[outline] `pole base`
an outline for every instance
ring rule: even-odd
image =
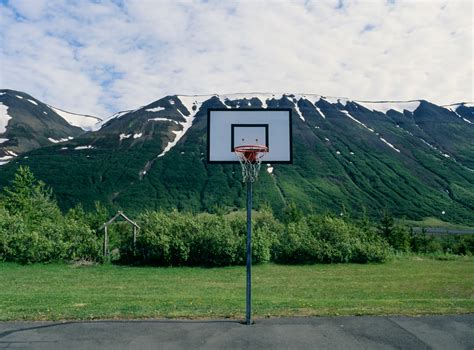
[[[246,321],[248,320],[243,320],[239,322],[241,323],[239,324],[248,325],[254,325],[255,323],[255,321],[254,320],[250,320],[250,323]]]

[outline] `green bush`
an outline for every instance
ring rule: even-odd
[[[246,258],[246,215],[242,212],[233,213],[228,215],[202,214],[196,215],[174,211],[170,213],[160,212],[147,212],[138,217],[138,222],[141,227],[134,250],[132,237],[125,239],[121,247],[121,262],[126,263],[134,263],[165,266],[187,265],[192,266],[223,266],[241,264],[245,264]],[[252,224],[253,233],[252,242],[252,258],[254,263],[268,262],[271,257],[271,250],[276,238],[283,227],[269,212],[255,213]]]
[[[94,231],[92,231],[90,227],[82,222],[69,219],[63,220],[63,237],[65,244],[65,252],[63,260],[75,261],[80,260],[94,261],[98,262],[102,260],[102,240],[98,238]]]
[[[284,230],[284,226],[276,219],[271,212],[267,210],[264,210],[260,212],[252,212],[252,263],[263,263],[271,260],[273,247]],[[230,222],[233,231],[238,237],[239,241],[236,264],[246,264],[246,250],[247,228],[246,213],[243,211],[231,214],[225,218]]]
[[[239,242],[238,237],[227,220],[223,216],[209,215],[199,215],[196,219],[201,224],[200,231],[191,237],[192,242],[191,247],[192,247],[191,254],[189,261],[190,265],[213,266],[220,266],[233,265],[237,263],[237,254]]]
[[[387,243],[382,239],[371,231],[363,229],[353,224],[342,219],[329,216],[313,216],[303,218],[296,222],[292,222],[288,223],[286,230],[280,238],[274,249],[274,260],[281,263],[330,263],[353,262],[363,263],[370,262],[381,262],[386,260],[390,255],[390,249]]]
[[[131,234],[124,238],[121,247],[121,259],[123,263],[133,263],[166,266],[176,266],[185,265],[189,263],[191,248],[194,238],[201,229],[202,223],[196,220],[192,214],[182,213],[175,211],[168,213],[147,211],[138,217],[138,223],[142,229],[137,232],[137,239],[135,248],[133,242],[133,235]]]
[[[446,234],[448,235],[443,235],[436,238],[439,243],[441,247],[441,251],[445,253],[459,255],[470,255],[474,253],[474,235],[460,235]]]

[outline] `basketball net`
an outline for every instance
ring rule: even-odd
[[[262,158],[268,151],[268,147],[260,145],[246,145],[242,146],[235,147],[234,151],[238,158],[242,168],[242,173],[243,181],[245,182],[249,181],[253,183],[257,180],[261,165]]]

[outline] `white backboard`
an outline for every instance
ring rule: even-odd
[[[267,146],[269,151],[262,157],[262,162],[271,163],[292,163],[292,142],[291,109],[208,109],[208,133],[207,137],[208,155],[208,163],[238,163],[238,159],[234,152],[234,147],[244,145],[262,145]]]

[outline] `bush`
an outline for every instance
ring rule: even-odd
[[[129,235],[122,241],[121,250],[121,261],[125,263],[133,263],[166,266],[175,266],[186,265],[192,263],[191,254],[191,248],[196,242],[197,236],[203,232],[203,223],[191,214],[174,211],[170,213],[148,211],[138,217],[137,221],[141,228],[137,235],[135,250],[133,244],[133,236]]]
[[[442,252],[450,254],[461,255],[470,255],[474,253],[474,235],[458,235],[448,234],[437,237],[437,239],[441,247]]]
[[[272,257],[272,251],[273,247],[276,243],[284,230],[284,226],[277,220],[276,220],[271,212],[267,210],[264,210],[260,212],[252,212],[252,263],[262,263],[270,261]],[[246,247],[247,231],[246,212],[238,212],[227,216],[233,231],[239,237],[239,241],[236,264],[246,264]]]
[[[238,261],[237,256],[238,246],[240,242],[238,236],[224,216],[208,215],[204,214],[199,216],[195,219],[201,224],[200,231],[191,237],[192,243],[192,249],[189,261],[190,265],[213,266],[218,266],[235,265]]]
[[[63,220],[63,238],[65,242],[65,252],[63,260],[76,261],[82,260],[98,262],[102,260],[102,241],[88,225],[82,222],[69,219]]]
[[[288,224],[286,230],[274,248],[274,257],[275,261],[283,263],[325,263],[356,262],[360,263],[385,261],[390,255],[390,249],[387,243],[371,231],[365,230],[351,223],[347,222],[342,219],[329,216],[318,217],[313,215]]]
[[[246,215],[242,212],[233,213],[228,215],[220,215],[202,214],[196,215],[174,211],[170,213],[160,212],[146,212],[137,219],[141,228],[134,251],[132,237],[125,239],[121,247],[121,262],[126,263],[134,263],[165,266],[187,265],[192,266],[221,266],[245,264],[246,260]],[[266,262],[270,260],[272,247],[279,233],[284,227],[268,212],[254,213],[252,225],[253,232],[252,241],[252,259],[254,263]]]

